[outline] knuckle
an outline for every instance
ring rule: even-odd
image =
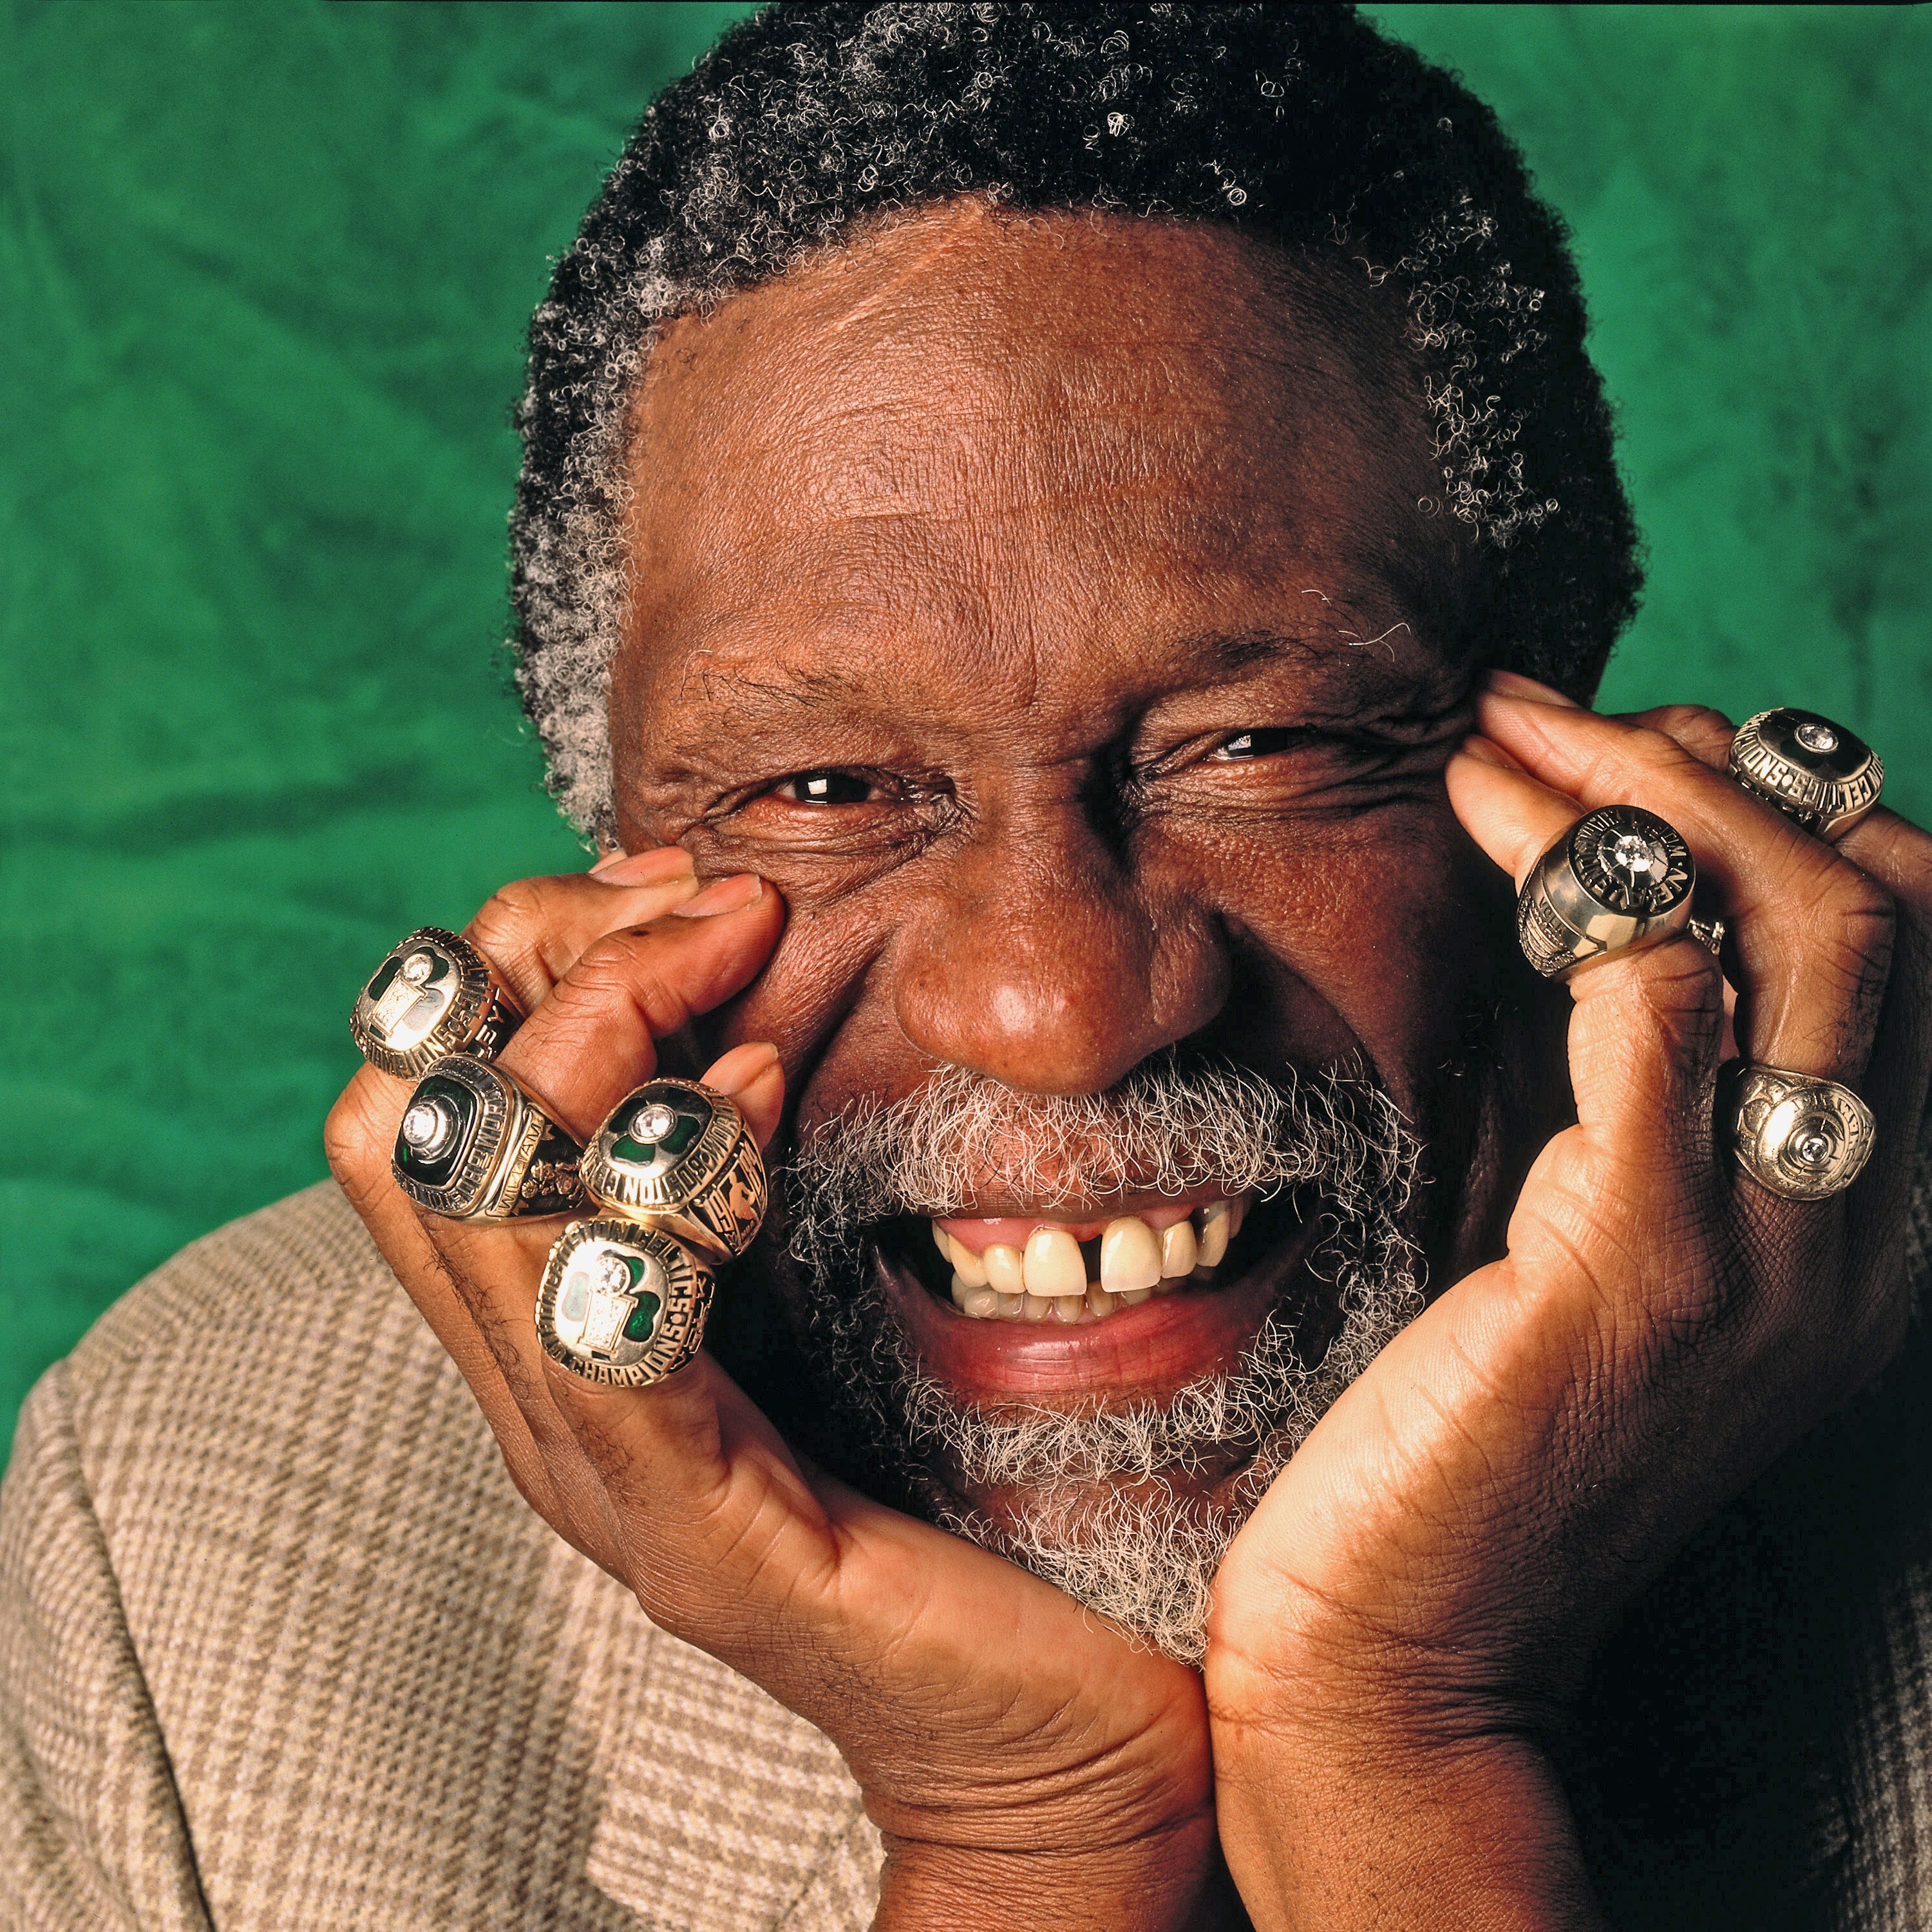
[[[487,951],[494,945],[520,946],[527,944],[544,917],[546,896],[542,880],[523,878],[500,887],[477,912],[470,927],[476,942]]]
[[[653,1032],[673,1030],[690,1018],[690,1004],[666,974],[660,944],[647,928],[611,934],[595,943],[581,958],[564,985],[570,986],[586,1006],[603,1012],[613,1006],[628,1004],[643,1013]]]
[[[1691,769],[1704,771],[1704,764],[1669,733],[1649,723],[1636,724],[1628,734],[1606,742],[1594,753],[1588,767],[1587,780],[1591,792],[1607,800],[1628,789],[1636,777],[1652,778],[1659,772]]]
[[[388,1176],[389,1136],[376,1117],[374,1099],[364,1076],[358,1074],[343,1091],[325,1118],[322,1136],[325,1154],[332,1173],[352,1202],[371,1198]]]
[[[1655,947],[1635,961],[1634,986],[1642,1009],[1665,1045],[1679,1049],[1715,1042],[1722,1022],[1721,970],[1702,946],[1690,941]]]
[[[1882,981],[1888,970],[1897,928],[1897,908],[1892,898],[1868,878],[1848,865],[1835,862],[1821,875],[1816,889],[1804,902],[1802,936],[1805,952],[1814,956],[1812,970],[1821,962],[1846,984],[1856,987],[1874,979]]]
[[[1695,751],[1706,761],[1722,764],[1737,728],[1726,716],[1714,707],[1695,704],[1675,704],[1660,707],[1646,715],[1647,723],[1682,746]]]

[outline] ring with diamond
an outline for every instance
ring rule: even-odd
[[[696,1082],[662,1077],[632,1092],[612,1112],[584,1150],[581,1170],[586,1193],[614,1212],[662,1230],[715,1262],[739,1256],[748,1246],[760,1226],[770,1196],[766,1175],[758,1147],[734,1104],[723,1094]]]
[[[1876,1141],[1874,1115],[1858,1095],[1840,1083],[1777,1067],[1739,1061],[1730,1070],[1722,1114],[1732,1152],[1745,1172],[1762,1186],[1785,1198],[1805,1202],[1826,1199],[1850,1186],[1864,1166]]]
[[[470,1054],[447,1056],[419,1082],[404,1113],[392,1154],[392,1168],[400,1188],[421,1207],[443,1218],[476,1222],[556,1216],[577,1210],[584,1205],[578,1144],[500,1068]]]
[[[494,980],[482,956],[464,938],[440,928],[423,928],[412,933],[386,956],[358,994],[349,1023],[358,1048],[380,1070],[404,1078],[418,1078],[448,1054],[461,1052],[481,1060],[494,1058],[521,1022],[523,1015]]]
[[[1844,835],[1877,806],[1883,785],[1883,763],[1863,740],[1828,718],[1802,710],[1778,707],[1749,718],[1735,735],[1728,756],[1728,772],[1736,782],[1817,836],[1831,842]]]
[[[1665,820],[1633,805],[1600,808],[1583,816],[1550,846],[1532,868],[1518,898],[1517,928],[1521,948],[1532,968],[1546,977],[1562,979],[1605,957],[1654,945],[1683,933],[1689,926],[1696,867],[1683,839]]]
[[[700,1346],[716,1286],[712,1273],[686,1244],[660,1229],[614,1217],[596,1217],[570,1222],[553,1246],[540,1288],[536,1318],[539,1341],[548,1355],[577,1376],[598,1385],[632,1388],[660,1382],[690,1362]]]

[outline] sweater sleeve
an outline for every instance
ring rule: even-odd
[[[23,1408],[0,1501],[0,1928],[15,1932],[209,1932],[210,1924],[166,1746],[123,1612],[120,1592],[81,1467],[66,1365],[56,1365],[41,1379]]]

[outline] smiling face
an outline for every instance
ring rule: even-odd
[[[925,212],[664,331],[637,406],[627,638],[613,671],[611,716],[620,829],[627,848],[680,841],[706,874],[754,871],[781,889],[790,921],[772,964],[721,1021],[721,1038],[778,1042],[803,1134],[855,1107],[909,1100],[935,1081],[1047,1101],[1104,1095],[1175,1047],[1188,1066],[1233,1062],[1275,1078],[1358,1065],[1386,1090],[1430,1147],[1427,1241],[1438,1276],[1492,1240],[1498,1190],[1515,1157],[1498,1082],[1470,1053],[1476,1008],[1486,1048],[1511,1052],[1494,1003],[1522,982],[1503,890],[1450,814],[1441,772],[1469,723],[1472,670],[1458,652],[1462,556],[1426,500],[1441,485],[1398,313],[1338,266],[1298,265],[1229,230],[1070,214],[1016,216],[967,202]],[[986,1129],[984,1166],[885,1232],[882,1306],[928,1375],[964,1402],[1115,1406],[1232,1369],[1276,1302],[1323,1299],[1300,1264],[1316,1190],[1224,1212],[1225,1184],[1117,1168],[1104,1194],[1093,1161],[1013,1158],[1024,1107]]]

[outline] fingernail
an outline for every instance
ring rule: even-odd
[[[747,874],[732,876],[712,882],[688,901],[674,909],[675,916],[703,917],[734,912],[757,902],[763,893],[764,881],[757,875]]]
[[[734,1048],[722,1056],[706,1075],[704,1083],[728,1096],[745,1091],[779,1060],[778,1048],[771,1042],[748,1042]]]
[[[1516,770],[1522,769],[1516,761],[1492,741],[1479,734],[1472,734],[1463,740],[1460,749],[1465,754],[1480,762],[1498,768]]]
[[[1486,681],[1489,689],[1499,694],[1517,698],[1530,701],[1574,709],[1581,709],[1576,701],[1550,686],[1506,670],[1496,670],[1489,673]]]
[[[591,874],[609,886],[626,886],[662,883],[692,874],[694,867],[690,854],[678,846],[654,848],[633,856],[617,851],[606,856],[590,868]]]

